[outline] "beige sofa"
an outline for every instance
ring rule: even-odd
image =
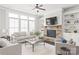
[[[12,35],[12,40],[14,43],[17,42],[25,42],[25,41],[34,37],[36,36],[34,35],[30,35],[25,32],[17,32],[13,34]]]
[[[30,37],[25,33],[27,32],[16,32],[11,35],[12,37],[12,41],[15,42],[23,42]]]

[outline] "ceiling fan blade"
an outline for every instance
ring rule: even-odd
[[[44,6],[42,5],[42,4],[38,6],[40,7]]]
[[[46,11],[45,10],[47,9],[39,8],[38,9]]]
[[[40,5],[41,4],[36,4],[36,8],[44,6],[42,4]]]
[[[36,4],[37,7],[39,4]]]
[[[45,11],[47,9],[39,8],[43,6],[42,4],[36,4],[35,8],[34,8],[31,10],[37,9]]]

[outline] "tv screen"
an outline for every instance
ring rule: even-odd
[[[52,18],[47,18],[46,21],[47,25],[53,25],[57,24],[57,17],[50,17]]]
[[[47,30],[47,35],[48,37],[52,37],[56,38],[56,30]]]

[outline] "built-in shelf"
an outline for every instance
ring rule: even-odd
[[[79,13],[71,13],[73,14],[69,14],[65,15],[67,14],[64,15],[63,24],[64,32],[67,33],[79,33]]]

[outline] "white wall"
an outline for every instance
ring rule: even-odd
[[[39,23],[40,18],[38,17],[36,17],[36,22],[35,23],[36,29],[34,30],[39,31],[40,30],[39,26],[41,25],[39,25],[40,21]]]
[[[6,10],[2,9],[0,9],[0,35],[3,35],[1,34],[4,30],[5,29],[7,33],[7,25],[6,20],[7,22],[6,18],[7,20],[6,15]]]

